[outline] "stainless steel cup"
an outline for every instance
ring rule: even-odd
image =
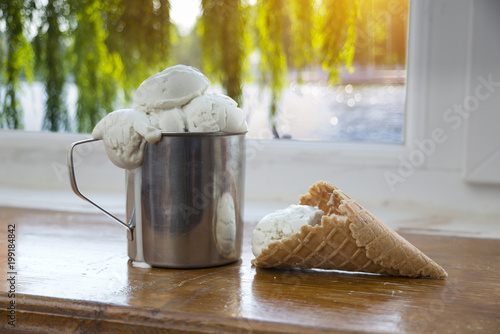
[[[126,210],[127,224],[120,220],[82,194],[77,187],[73,164],[73,147],[93,140],[76,142],[70,146],[68,154],[68,163],[71,185],[75,193],[91,203],[113,218],[128,229],[128,257],[134,261],[138,253],[138,246],[142,245],[145,262],[155,267],[184,268],[210,267],[229,263],[238,260],[241,254],[243,223],[243,207],[245,172],[245,133],[228,134],[218,133],[164,133],[159,143],[146,145],[144,158],[139,174],[136,170],[126,172],[126,189],[127,195]],[[140,221],[142,227],[141,240],[137,240],[137,225]]]

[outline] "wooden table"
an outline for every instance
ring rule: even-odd
[[[182,270],[168,269],[144,269],[132,267],[126,255],[126,231],[103,215],[33,210],[0,207],[0,259],[2,270],[0,275],[1,301],[0,332],[10,329],[21,331],[57,332],[61,330],[71,332],[201,332],[276,333],[377,332],[390,333],[413,332],[423,333],[470,332],[500,333],[500,240],[494,240],[408,234],[403,235],[446,269],[450,275],[447,280],[416,279],[336,272],[260,269],[251,266],[250,238],[254,223],[246,223],[243,259],[233,264],[215,268]],[[7,232],[9,224],[15,224],[15,257],[14,274],[9,274],[7,253],[9,236]],[[15,328],[7,323],[10,301],[15,301]],[[13,275],[15,279],[15,298],[9,298],[10,281]]]

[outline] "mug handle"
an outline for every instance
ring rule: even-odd
[[[80,197],[96,207],[121,225],[128,229],[130,233],[126,233],[129,235],[129,239],[133,241],[133,229],[127,224],[91,200],[83,194],[82,194],[77,185],[75,173],[74,168],[74,161],[73,156],[74,148],[79,145],[90,143],[101,139],[97,139],[92,138],[74,142],[68,149],[67,164],[68,168],[70,184],[72,189],[74,193]]]

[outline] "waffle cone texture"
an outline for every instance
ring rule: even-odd
[[[410,243],[339,189],[328,182],[320,181],[311,186],[308,193],[300,197],[300,204],[320,208],[324,213],[320,224],[314,226],[304,225],[299,232],[281,240],[270,243],[251,263],[257,267],[270,268],[311,268],[363,272],[398,276],[415,277],[446,278],[447,274],[445,270]]]

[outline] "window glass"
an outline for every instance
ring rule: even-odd
[[[216,25],[223,26],[236,34],[242,26],[238,42],[228,42],[228,37],[212,44],[228,53],[235,52],[223,45],[241,45],[241,50],[227,62],[232,63],[241,61],[241,69],[237,76],[242,88],[231,91],[246,113],[249,126],[248,138],[271,138],[344,142],[368,142],[399,143],[403,141],[408,8],[409,0],[311,0],[275,1],[243,0],[235,11],[234,1],[170,0],[171,30],[165,29],[161,24],[167,16],[164,1],[150,1],[139,10],[152,20],[151,31],[132,33],[126,28],[134,22],[127,12],[117,7],[130,8],[130,1],[120,0],[113,5],[97,0],[71,6],[61,1],[35,1],[36,5],[27,9],[11,4],[0,13],[0,50],[2,65],[0,69],[0,127],[9,128],[16,127],[32,131],[40,130],[89,132],[95,122],[107,112],[128,106],[131,93],[141,80],[165,66],[182,63],[199,67],[218,86],[217,91],[228,94],[227,79],[218,67],[220,52],[206,55]],[[162,51],[168,39],[168,61],[157,55],[141,50],[142,37],[147,36]],[[22,33],[23,43],[14,46],[17,54],[11,55],[9,49],[15,38],[14,25],[6,24],[18,20],[25,28]],[[14,109],[6,107],[12,99],[7,92],[14,86],[19,104]],[[26,64],[17,64],[15,69],[9,69],[9,57],[23,60]],[[12,85],[8,80],[10,71],[14,71],[20,80]],[[47,122],[49,109],[56,115],[53,126]],[[87,17],[85,7],[94,6],[99,9]],[[124,41],[138,44],[125,52]],[[77,41],[89,42],[90,48],[79,47]],[[61,70],[50,77],[50,66]],[[13,112],[17,123],[6,122]],[[84,27],[90,27],[99,33],[94,36]],[[49,39],[58,36],[57,43],[51,45]],[[65,82],[62,88],[57,88],[57,80]],[[52,107],[48,109],[48,96],[52,98]]]
[[[289,68],[287,84],[284,88],[276,122],[280,138],[345,142],[370,142],[401,143],[403,139],[406,71],[406,62],[409,4],[409,0],[361,0],[359,6],[355,26],[356,38],[354,44],[354,55],[351,66],[341,68],[339,80],[334,84],[328,83],[328,73],[323,70],[321,64],[309,64],[299,76],[295,68]],[[246,109],[249,115],[249,137],[260,138],[270,138],[274,135],[270,130],[270,120],[268,116],[269,92],[262,92],[254,87],[248,86],[245,92]]]

